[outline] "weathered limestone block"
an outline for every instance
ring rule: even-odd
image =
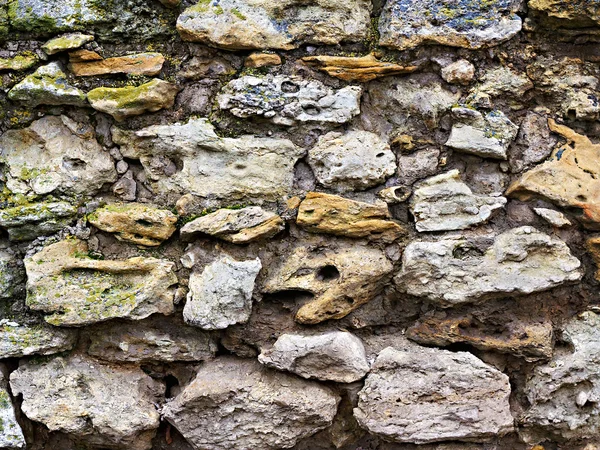
[[[274,53],[255,52],[249,55],[244,62],[244,66],[250,68],[258,68],[272,66],[276,66],[281,65],[283,61],[280,56]]]
[[[0,58],[0,71],[23,71],[28,69],[34,66],[39,60],[38,56],[34,53],[25,51],[13,57],[9,58]]]
[[[88,94],[88,100],[93,108],[99,111],[109,114],[118,121],[122,121],[129,117],[151,112],[155,112],[165,108],[171,108],[174,104],[175,98],[180,89],[175,85],[160,79],[155,79],[139,86],[130,86],[119,88],[110,88],[102,87],[91,90]]]
[[[203,197],[215,197],[233,200],[259,198],[278,200],[292,190],[294,177],[293,173],[295,164],[300,157],[304,155],[304,150],[295,146],[290,140],[269,138],[255,138],[251,136],[243,136],[239,138],[222,138],[216,135],[214,127],[205,119],[193,118],[184,124],[161,125],[148,127],[137,131],[127,131],[113,127],[112,140],[121,146],[123,157],[139,159],[144,167],[147,177],[152,181],[157,192],[188,193]],[[178,158],[181,164],[181,170],[177,169],[175,162],[171,158]]]
[[[371,2],[366,0],[316,0],[308,2],[301,0],[284,0],[277,2],[262,0],[222,0],[217,3],[201,0],[187,9],[178,18],[177,29],[184,41],[201,42],[218,47],[232,50],[249,49],[275,49],[290,50],[306,43],[332,45],[350,41],[355,42],[366,38],[369,33]]]
[[[398,157],[398,182],[407,187],[420,180],[429,176],[435,175],[439,170],[441,151],[437,148],[426,148],[407,154],[400,154]]]
[[[471,354],[464,352],[451,352],[437,349],[413,348],[399,351],[389,346],[379,354],[359,396],[358,406],[354,411],[359,424],[371,433],[396,442],[406,442],[420,444],[442,441],[465,441],[486,442],[513,430],[513,422],[509,405],[510,386],[508,377],[496,369],[486,364]]]
[[[64,358],[59,357],[43,362],[30,361],[23,364],[10,376],[10,385],[14,394],[23,396],[22,410],[29,419],[44,424],[51,431],[60,431],[68,434],[77,441],[87,445],[127,450],[149,450],[152,446],[151,442],[159,425],[159,414],[154,406],[164,391],[164,384],[154,380],[137,368],[110,366],[88,357],[76,355]]]
[[[65,51],[69,51],[77,49],[94,40],[94,36],[92,35],[81,33],[70,33],[49,40],[42,46],[42,50],[48,55],[53,55]]]
[[[493,0],[484,2],[465,0],[388,0],[379,21],[380,45],[405,50],[424,44],[437,44],[474,49],[492,47],[510,39],[521,30],[522,21],[514,12],[514,3],[510,0]]]
[[[475,68],[473,64],[467,60],[463,59],[460,59],[442,68],[441,73],[442,78],[447,82],[453,84],[460,84],[465,85],[470,83],[474,79],[475,73]]]
[[[75,330],[62,329],[45,325],[36,325],[32,326],[19,323],[6,319],[0,320],[0,359],[36,355],[48,355],[70,350],[74,347],[77,335]]]
[[[33,122],[28,128],[8,130],[0,138],[0,162],[6,166],[6,186],[14,194],[37,194],[92,195],[99,191],[104,184],[116,181],[117,176],[113,161],[109,154],[103,150],[96,140],[91,129],[64,116],[46,116]],[[65,205],[58,208],[65,211]]]
[[[376,241],[393,242],[406,234],[406,230],[400,225],[392,220],[386,203],[372,204],[350,200],[337,196],[310,191],[300,205],[296,222],[300,226],[313,233],[323,233],[356,238],[365,238]]]
[[[396,159],[387,142],[374,133],[356,130],[345,133],[332,132],[320,137],[316,145],[308,152],[308,161],[318,181],[324,186],[338,191],[357,190],[364,190],[381,184],[396,172]]]
[[[563,25],[566,29],[593,27],[600,25],[600,11],[596,2],[585,0],[529,0],[528,5],[534,16],[542,20],[542,23],[555,29],[557,24]]]
[[[594,144],[585,136],[577,134],[572,130],[562,125],[557,124],[550,118],[549,125],[551,130],[559,134],[567,139],[567,143],[555,150],[547,161],[535,167],[524,174],[508,188],[506,194],[521,200],[527,200],[535,196],[544,198],[562,207],[575,208],[581,210],[580,218],[585,226],[595,229],[600,227],[600,165],[600,145]]]
[[[9,299],[19,293],[25,281],[25,273],[19,255],[13,250],[9,248],[5,249],[0,249],[0,299]]]
[[[58,62],[51,62],[50,64],[40,67],[33,73],[14,86],[8,93],[8,98],[13,101],[23,102],[29,106],[34,107],[40,105],[63,105],[86,106],[86,93],[68,83],[67,76]]]
[[[326,73],[333,77],[352,82],[367,82],[381,77],[395,75],[412,73],[417,70],[418,66],[404,66],[397,64],[378,60],[373,54],[365,56],[359,57],[329,56],[326,55],[305,57],[301,60],[308,65]]]
[[[347,86],[337,90],[331,88],[316,80],[307,80],[297,77],[290,77],[282,75],[259,77],[247,75],[233,80],[225,86],[217,98],[220,109],[228,111],[235,116],[243,118],[254,117],[261,117],[269,120],[276,124],[290,126],[300,122],[308,122],[345,123],[360,113],[360,99],[362,92],[361,86]]]
[[[527,381],[525,392],[531,406],[518,420],[524,425],[520,435],[532,444],[549,439],[568,440],[596,438],[600,432],[600,408],[598,401],[600,394],[600,317],[594,312],[586,311],[566,324],[562,332],[562,341],[567,344],[567,349],[555,352],[554,357],[546,364],[536,367]]]
[[[162,69],[165,59],[163,55],[159,53],[141,53],[118,57],[114,57],[101,60],[85,61],[71,61],[67,68],[77,76],[93,76],[109,74],[121,74],[155,76],[159,74]]]
[[[187,323],[208,330],[224,329],[233,324],[246,322],[249,318],[252,311],[252,295],[256,278],[262,267],[260,259],[244,261],[235,261],[227,257],[223,257],[204,268],[202,274],[194,273],[190,276],[188,297],[184,310],[184,319]]]
[[[484,115],[478,111],[462,107],[451,110],[459,122],[454,124],[449,138],[445,145],[462,152],[473,154],[483,157],[498,159],[507,159],[507,149],[518,133],[518,127],[513,123],[500,111],[492,111]]]
[[[558,211],[552,209],[544,208],[533,208],[536,213],[537,214],[549,223],[554,226],[560,228],[571,225],[571,223],[567,217],[562,213]]]
[[[213,358],[217,349],[217,342],[210,334],[197,328],[185,325],[182,319],[178,317],[168,318],[161,316],[151,316],[150,318],[136,322],[129,322],[114,320],[85,330],[85,337],[91,341],[87,353],[91,356],[108,361],[123,362],[145,362],[160,361],[164,362],[183,361],[201,361]]]
[[[29,203],[25,205],[9,207],[4,209],[0,209],[0,226],[8,231],[10,241],[23,241],[32,240],[40,236],[54,233],[69,225],[74,219],[77,213],[77,206],[66,202],[40,202],[38,203]]]
[[[251,206],[240,209],[221,209],[213,213],[200,217],[185,225],[180,231],[182,237],[202,233],[214,236],[225,241],[237,244],[244,244],[273,237],[285,228],[285,224],[282,218],[274,212],[267,211],[257,206]]]
[[[522,121],[520,127],[514,146],[511,146],[509,153],[509,163],[511,168],[514,173],[520,172],[527,168],[544,160],[550,155],[558,140],[551,132],[549,127],[547,118],[541,115],[532,112],[528,112]]]
[[[87,243],[74,239],[69,239],[49,245],[34,255],[25,259],[25,266],[28,278],[27,283],[27,306],[31,309],[51,314],[44,319],[49,323],[58,326],[83,326],[115,318],[142,319],[155,313],[170,314],[174,311],[173,301],[174,287],[177,282],[177,278],[173,271],[174,263],[159,259],[137,257],[122,261],[112,260],[96,260],[89,257]]]
[[[462,230],[487,221],[496,209],[503,208],[506,203],[506,198],[499,196],[474,195],[467,184],[462,181],[458,170],[453,170],[428,179],[419,184],[418,188],[414,190],[410,203],[411,212],[415,218],[417,230],[421,232],[434,231]]]
[[[20,449],[25,448],[26,442],[22,431],[16,419],[15,413],[9,393],[7,389],[7,380],[0,369],[0,448],[7,450]]]
[[[580,261],[572,255],[568,247],[563,241],[540,232],[530,226],[523,226],[503,233],[495,237],[494,244],[485,250],[475,239],[467,236],[445,237],[436,241],[421,241],[411,242],[404,251],[402,269],[395,279],[396,287],[410,295],[423,296],[444,307],[465,303],[479,302],[494,297],[521,295],[547,290],[565,283],[581,280],[583,273]]]
[[[339,397],[328,388],[317,383],[265,368],[254,360],[229,357],[222,357],[202,365],[194,381],[190,384],[172,401],[164,407],[164,416],[186,439],[196,449],[208,450],[255,449],[274,450],[293,447],[299,440],[312,435],[331,424],[336,412]]]
[[[386,257],[384,252],[378,248],[361,246],[351,243],[333,242],[327,246],[318,245],[313,246],[306,242],[301,246],[290,250],[288,255],[271,268],[262,291],[271,294],[289,291],[302,291],[315,297],[300,308],[296,314],[295,320],[301,323],[314,324],[330,319],[340,319],[374,298],[384,287],[393,269],[393,265]]]
[[[329,380],[344,383],[350,383],[359,380],[365,376],[369,370],[369,366],[362,341],[351,333],[339,331],[332,331],[314,335],[304,335],[284,334],[279,337],[272,348],[262,351],[258,358],[261,363],[276,369],[292,372],[304,378],[313,378],[321,380]]]
[[[158,246],[175,232],[176,228],[177,216],[168,210],[160,209],[147,204],[135,203],[129,204],[110,204],[98,209],[88,216],[88,221],[97,228],[114,234],[117,239],[145,246]]]
[[[481,83],[472,90],[468,99],[476,103],[489,101],[489,99],[501,96],[506,97],[511,97],[521,100],[527,91],[531,90],[534,86],[531,80],[523,73],[519,73],[504,66],[500,66],[486,71],[481,78]]]

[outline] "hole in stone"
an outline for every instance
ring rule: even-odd
[[[75,158],[64,157],[63,160],[63,167],[68,170],[84,170],[87,165],[87,163],[81,159]]]
[[[294,303],[301,304],[306,302],[314,298],[314,294],[307,291],[297,290],[284,290],[268,294],[263,297],[263,301],[267,302],[282,303],[286,304]]]
[[[577,118],[577,114],[575,109],[569,109],[567,112],[567,117],[571,120],[575,120]]]
[[[576,198],[578,201],[582,201],[583,202],[587,201],[587,197],[583,195],[577,195]]]
[[[166,387],[165,393],[165,397],[168,398],[174,397],[176,395],[172,392],[175,390],[176,391],[179,386],[179,382],[177,378],[175,376],[171,375],[167,375],[164,379]]]
[[[281,85],[281,88],[283,92],[288,93],[297,93],[300,89],[300,87],[296,84],[292,82],[288,81],[284,81]]]
[[[318,106],[314,105],[303,105],[302,107],[305,112],[309,115],[317,115],[320,113],[320,109]]]
[[[380,153],[379,153],[375,156],[378,158],[382,157],[386,154],[382,152]]]
[[[474,246],[469,244],[460,245],[453,250],[453,257],[459,259],[466,259],[475,257],[479,257],[483,255],[483,252]]]
[[[315,278],[320,281],[329,282],[337,279],[340,277],[340,273],[336,267],[332,265],[326,265],[318,270],[316,273]]]
[[[143,219],[140,219],[136,220],[136,222],[137,224],[142,226],[147,227],[153,226],[153,223],[149,221]]]

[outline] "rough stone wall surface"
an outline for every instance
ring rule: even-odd
[[[600,0],[0,0],[0,450],[600,450]]]

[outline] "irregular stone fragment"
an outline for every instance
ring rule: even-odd
[[[114,320],[85,330],[85,337],[91,341],[87,353],[91,356],[105,360],[120,362],[145,362],[160,361],[164,362],[185,361],[201,361],[213,358],[217,349],[217,342],[210,334],[195,327],[187,326],[180,317],[176,317],[167,319],[161,316],[151,316],[150,318],[136,322]]]
[[[71,196],[79,194],[92,195],[98,192],[105,183],[115,182],[116,178],[114,163],[109,154],[103,150],[94,137],[92,128],[76,122],[65,116],[45,116],[35,121],[27,128],[6,131],[0,138],[0,163],[5,165],[6,186],[14,194],[62,194]],[[70,209],[62,205],[59,209],[66,210]],[[36,214],[42,214],[43,210]]]
[[[118,57],[114,57],[101,60],[86,61],[78,62],[72,60],[67,68],[77,76],[93,76],[109,74],[121,74],[154,76],[159,74],[162,69],[165,59],[163,55],[159,53],[141,53]]]
[[[282,63],[281,57],[279,55],[272,53],[253,53],[247,57],[244,63],[245,67],[254,68],[258,68],[262,67],[271,66],[281,65]]]
[[[600,281],[600,236],[595,236],[587,239],[586,243],[586,247],[588,251],[591,255],[598,269],[594,276],[596,280]]]
[[[552,359],[548,363],[536,367],[528,378],[525,388],[525,393],[531,406],[519,419],[523,427],[520,434],[528,443],[537,443],[550,439],[563,441],[598,437],[600,430],[600,407],[596,399],[600,396],[600,318],[595,312],[587,311],[569,321],[563,328],[561,340],[567,346],[561,351],[556,351]]]
[[[510,386],[508,377],[469,353],[411,347],[406,350],[397,350],[389,346],[379,354],[359,396],[358,406],[354,411],[359,424],[371,433],[392,441],[421,444],[443,441],[465,441],[488,442],[513,430],[513,422],[509,404]]]
[[[559,134],[567,139],[567,143],[555,150],[547,161],[526,172],[522,177],[509,186],[506,194],[524,201],[537,195],[562,207],[568,207],[581,210],[580,218],[585,226],[595,229],[600,228],[600,181],[598,177],[600,173],[600,145],[594,144],[586,136],[580,135],[568,128],[555,122],[550,118],[549,125],[551,130]]]
[[[470,83],[473,79],[475,74],[475,68],[471,62],[461,59],[442,68],[441,73],[442,78],[447,82],[453,84],[461,84],[465,85]]]
[[[0,299],[8,299],[18,294],[21,290],[25,279],[25,275],[22,263],[19,254],[12,249],[8,248],[9,249],[0,249]]]
[[[202,365],[194,381],[190,384],[172,401],[164,407],[164,416],[186,439],[195,449],[216,450],[229,450],[234,448],[274,450],[293,447],[299,440],[312,435],[331,424],[336,412],[339,397],[328,388],[317,383],[286,374],[266,369],[254,360],[229,357],[222,357]]]
[[[97,52],[83,49],[80,49],[75,51],[69,52],[69,62],[73,63],[74,62],[97,61],[104,59]]]
[[[236,74],[237,70],[231,63],[229,60],[219,57],[201,57],[195,56],[188,60],[180,74],[183,78],[194,80],[201,80],[205,78],[214,78],[223,76],[234,75]]]
[[[112,260],[96,260],[89,257],[87,243],[76,239],[69,239],[52,244],[25,260],[27,275],[27,306],[33,310],[49,313],[45,318],[48,323],[58,326],[82,326],[115,318],[142,319],[155,313],[170,314],[175,310],[173,304],[174,286],[178,281],[174,271],[174,263],[159,259],[137,257],[122,261]]]
[[[201,1],[185,10],[177,19],[177,28],[183,40],[203,43],[231,50],[254,49],[275,49],[290,50],[306,43],[315,44],[335,45],[344,42],[356,42],[366,38],[369,33],[371,2],[366,0],[319,0],[308,3],[302,0],[286,0],[274,3],[266,0],[221,0],[217,3]]]
[[[465,303],[479,302],[496,297],[522,295],[547,290],[565,283],[581,280],[583,274],[580,261],[572,255],[566,244],[560,240],[540,232],[529,226],[519,227],[496,236],[492,246],[486,249],[475,239],[467,236],[447,237],[434,241],[421,241],[411,242],[404,251],[402,269],[395,279],[397,287],[410,295],[423,296],[444,307]]]
[[[94,40],[94,36],[92,35],[81,33],[70,33],[52,39],[48,41],[42,46],[42,50],[48,55],[53,55],[60,52],[73,50],[77,49]]]
[[[129,117],[150,112],[155,112],[165,108],[171,108],[175,102],[175,98],[180,88],[175,85],[160,79],[155,79],[139,86],[130,86],[119,88],[110,88],[102,87],[91,90],[88,94],[88,99],[93,108],[99,111],[109,114],[118,121],[122,121]]]
[[[378,196],[384,201],[388,204],[394,204],[401,203],[407,200],[412,195],[412,191],[403,186],[395,186],[388,188],[384,189],[378,192]]]
[[[290,126],[298,122],[346,123],[360,113],[360,99],[362,92],[361,86],[347,86],[337,90],[331,88],[316,80],[307,80],[297,77],[290,77],[281,75],[261,77],[247,75],[233,80],[225,86],[217,98],[220,109],[230,111],[234,116],[245,118],[256,116],[269,120],[276,124]]]
[[[26,442],[21,428],[16,419],[14,408],[11,399],[10,395],[7,389],[7,381],[1,370],[0,372],[0,448],[5,450],[20,449],[25,448]]]
[[[314,324],[330,319],[340,319],[374,298],[380,293],[393,269],[393,265],[386,257],[383,251],[374,247],[364,247],[353,244],[332,242],[330,246],[317,245],[312,247],[309,243],[290,250],[288,255],[271,268],[263,288],[263,292],[273,294],[292,291],[299,291],[315,296],[310,301],[301,307],[296,314],[295,320],[301,323]]]
[[[417,231],[421,232],[459,230],[466,229],[472,226],[486,222],[495,210],[504,207],[507,201],[503,196],[489,196],[473,194],[470,188],[462,181],[458,170],[453,170],[428,179],[421,183],[413,192],[410,203],[411,211],[415,219]]]
[[[300,206],[296,223],[311,232],[316,233],[324,233],[356,238],[364,238],[386,242],[393,242],[406,234],[406,230],[400,225],[391,219],[387,205],[382,203],[377,205],[355,201],[332,195],[314,192],[309,192]]]
[[[10,385],[14,394],[23,396],[22,410],[29,419],[43,424],[51,431],[64,432],[78,442],[92,446],[129,450],[151,450],[151,442],[159,425],[159,414],[154,405],[164,391],[164,385],[152,379],[138,368],[130,368],[110,366],[83,356],[75,355],[66,358],[58,357],[45,361],[30,361],[23,364],[10,376]]]
[[[328,55],[319,56],[305,57],[301,59],[305,63],[322,71],[333,77],[341,79],[345,81],[366,82],[386,76],[412,73],[419,68],[416,66],[404,66],[397,64],[378,60],[373,54],[365,56],[359,57],[327,56]]]
[[[484,115],[478,111],[462,107],[451,110],[459,122],[454,124],[449,138],[445,145],[462,152],[473,154],[478,156],[499,159],[507,159],[507,149],[518,133],[518,127],[514,124],[500,111],[492,111]]]
[[[249,318],[252,311],[252,295],[256,278],[262,267],[260,259],[244,261],[235,261],[226,256],[207,266],[201,274],[193,273],[190,277],[189,288],[190,288],[184,310],[184,318],[187,323],[208,330],[224,329],[233,324],[246,322]]]
[[[520,99],[524,96],[527,91],[531,90],[534,86],[532,82],[526,74],[518,73],[504,66],[502,66],[488,70],[481,78],[481,84],[474,88],[471,92],[469,99],[476,103],[480,101],[484,98],[503,96],[504,97],[508,96]]]
[[[145,246],[158,246],[175,232],[176,228],[177,216],[168,210],[160,209],[146,204],[135,203],[131,204],[110,204],[98,209],[88,216],[88,221],[97,228],[114,234],[117,239]]]
[[[529,111],[522,122],[515,143],[509,150],[509,163],[513,172],[520,172],[524,169],[529,167],[544,160],[551,154],[553,149],[557,142],[557,138],[550,131],[547,118],[541,115]]]
[[[359,380],[365,376],[369,370],[369,366],[361,340],[350,333],[339,331],[333,331],[315,335],[302,335],[284,334],[279,337],[272,348],[262,351],[258,358],[261,363],[273,368],[292,372],[304,378],[311,378],[334,381],[342,383],[349,383]]]
[[[552,225],[560,228],[571,225],[571,223],[565,215],[558,211],[550,209],[544,208],[534,208],[534,211],[541,217],[545,220]]]
[[[8,93],[8,98],[13,101],[17,101],[25,103],[29,106],[34,107],[40,105],[63,105],[86,106],[86,94],[79,89],[69,84],[66,75],[58,62],[51,62],[50,64],[40,67],[33,73],[14,86]]]
[[[247,136],[236,138],[222,138],[216,135],[214,128],[207,119],[193,118],[184,124],[161,125],[148,127],[137,131],[129,131],[113,128],[112,140],[119,145],[123,156],[127,158],[139,159],[144,167],[146,175],[158,192],[173,192],[181,195],[189,193],[197,196],[223,198],[234,200],[254,198],[277,200],[289,193],[293,186],[295,162],[304,154],[304,150],[295,146],[290,140]],[[174,160],[179,162],[181,170],[177,170],[177,166]]]
[[[511,0],[471,1],[441,0],[389,0],[383,10],[379,23],[380,45],[405,50],[424,44],[437,44],[474,49],[492,47],[510,39],[521,30],[522,24],[520,17],[515,14],[514,4]]]
[[[528,6],[534,17],[540,20],[546,26],[556,30],[561,26],[568,30],[579,28],[596,27],[600,24],[600,11],[596,3],[585,0],[528,0]]]
[[[0,71],[10,70],[11,71],[23,71],[28,69],[32,67],[37,63],[38,63],[39,59],[34,53],[30,52],[24,52],[22,53],[10,58],[0,58]]]
[[[316,145],[308,152],[308,161],[319,182],[324,186],[338,191],[357,190],[363,190],[381,184],[396,172],[396,160],[388,144],[377,135],[369,132],[356,130],[345,133],[332,132],[320,137]]]
[[[63,329],[44,325],[36,325],[32,326],[18,323],[7,319],[2,319],[0,322],[0,359],[20,357],[34,355],[48,355],[70,350],[74,347],[77,335],[74,330]]]
[[[405,186],[411,185],[415,182],[429,176],[436,174],[439,168],[440,150],[436,148],[427,148],[408,154],[400,154],[398,157],[398,181]]]
[[[225,241],[237,244],[244,244],[263,239],[266,239],[274,236],[285,228],[285,224],[282,218],[275,213],[264,210],[260,207],[256,206],[252,206],[240,209],[221,209],[215,212],[194,220],[183,227],[180,231],[182,237],[199,233],[209,234]]]
[[[6,229],[9,234],[10,241],[25,241],[32,240],[40,236],[51,234],[61,230],[72,223],[77,213],[77,206],[66,202],[41,202],[39,203],[33,203],[21,206],[17,206],[0,209],[0,227]]]

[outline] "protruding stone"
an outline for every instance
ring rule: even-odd
[[[331,319],[340,319],[374,298],[388,281],[394,266],[379,248],[333,242],[329,245],[312,245],[308,242],[301,246],[290,250],[288,255],[271,268],[262,291],[273,294],[293,291],[303,292],[314,297],[299,309],[295,318],[299,323],[315,324]]]
[[[342,383],[349,383],[359,380],[365,376],[369,370],[369,366],[365,353],[364,347],[360,339],[348,332],[335,331],[313,335],[302,335],[284,334],[279,337],[272,348],[262,351],[258,358],[261,363],[279,370],[292,372],[304,378],[311,378],[334,381]]]
[[[29,106],[34,107],[41,105],[63,105],[86,106],[86,96],[84,92],[68,83],[67,77],[58,62],[53,62],[39,68],[32,74],[28,76],[10,90],[8,94],[8,98],[13,101],[17,101],[25,103]]]
[[[315,44],[335,45],[344,42],[358,42],[368,37],[372,4],[367,0],[333,0],[325,3],[315,2],[308,4],[302,0],[288,0],[283,3],[277,3],[266,0],[222,0],[217,3],[201,1],[185,10],[178,18],[177,28],[183,40],[203,43],[231,50],[256,49],[275,49],[290,50],[306,43]]]
[[[70,52],[69,53],[69,60],[71,63],[75,62],[98,61],[104,59],[97,52],[84,49],[80,49]]]
[[[31,325],[20,324],[12,320],[4,319],[0,321],[0,359],[20,357],[35,355],[48,355],[70,350],[74,347],[77,335],[74,330],[63,329],[46,325]]]
[[[69,65],[69,70],[77,76],[95,76],[109,74],[121,74],[155,76],[159,74],[162,69],[165,59],[163,55],[159,53],[141,53],[118,57],[114,57],[101,60],[83,61],[71,61]]]
[[[363,190],[383,183],[396,172],[396,159],[388,144],[377,135],[366,131],[351,131],[346,133],[332,132],[320,137],[316,145],[308,152],[308,161],[319,182],[324,186],[338,191]]]
[[[520,17],[515,14],[513,3],[509,0],[494,0],[482,2],[447,0],[389,0],[384,8],[379,23],[380,45],[405,50],[424,44],[437,44],[474,49],[491,47],[511,39],[521,30],[522,24]]]
[[[137,320],[145,318],[155,313],[170,314],[174,311],[173,300],[174,286],[177,282],[177,278],[173,271],[174,263],[159,259],[137,257],[122,261],[92,259],[88,254],[87,243],[75,239],[69,239],[52,244],[25,260],[27,275],[27,306],[33,310],[49,313],[45,318],[48,323],[58,326],[83,326],[115,318],[124,318]]]
[[[88,221],[97,228],[107,232],[114,233],[117,239],[145,246],[158,246],[175,232],[176,228],[177,216],[170,211],[139,203],[126,204],[111,204],[98,209],[88,216]]]
[[[274,212],[267,211],[257,206],[252,206],[240,209],[221,209],[215,212],[194,220],[183,227],[180,231],[182,237],[198,233],[202,233],[214,236],[225,241],[237,244],[245,244],[259,240],[273,237],[285,228],[285,224],[282,218]]]
[[[25,276],[24,269],[19,254],[12,249],[8,248],[9,249],[0,249],[0,299],[9,299],[17,295],[23,291]],[[0,220],[0,227],[2,223]]]
[[[541,164],[528,171],[508,188],[505,194],[524,200],[539,196],[560,206],[581,210],[580,218],[587,227],[595,229],[600,228],[600,164],[600,145],[594,144],[585,136],[581,135],[566,127],[557,123],[550,119],[549,124],[551,130],[559,134],[567,139],[567,143],[554,151],[548,161]]]
[[[32,67],[39,62],[39,57],[32,52],[23,52],[13,57],[7,58],[0,58],[0,71],[23,71],[28,69]]]
[[[383,203],[373,204],[359,202],[332,195],[314,192],[309,192],[301,204],[298,211],[297,224],[311,232],[331,234],[355,238],[365,238],[376,241],[393,242],[406,234],[406,230],[400,225],[391,219],[387,205]]]
[[[51,431],[63,432],[82,444],[126,450],[151,450],[153,438],[159,425],[159,413],[154,406],[164,391],[164,385],[148,376],[141,369],[110,366],[84,356],[72,356],[67,358],[59,357],[46,361],[28,361],[11,374],[10,385],[14,395],[23,395],[22,411],[31,420],[42,423]]]
[[[0,226],[7,230],[10,241],[24,241],[33,240],[38,237],[51,234],[61,230],[73,222],[77,213],[77,206],[66,202],[41,202],[39,203],[29,203],[25,205],[8,207],[0,210]]]
[[[544,26],[555,30],[563,28],[565,32],[572,32],[573,29],[581,29],[597,27],[600,23],[600,12],[594,2],[590,2],[586,0],[528,0],[528,6],[530,11],[535,18],[541,21]]]
[[[571,223],[567,217],[562,213],[558,211],[552,209],[544,208],[533,208],[536,213],[550,224],[556,227],[560,228],[571,225]]]
[[[249,68],[259,68],[269,66],[276,66],[282,64],[282,60],[280,56],[274,53],[253,53],[246,58],[244,65]]]
[[[486,222],[490,217],[495,209],[503,208],[506,203],[506,198],[498,195],[494,196],[477,195],[462,181],[458,170],[453,170],[428,179],[421,183],[414,192],[410,202],[411,211],[416,221],[416,229],[421,232],[459,230],[466,229],[472,226]]]
[[[385,188],[378,192],[378,196],[384,201],[388,204],[396,204],[401,203],[409,199],[412,193],[411,189],[404,186],[392,186],[394,187]]]
[[[360,113],[360,99],[362,92],[361,86],[347,86],[337,90],[326,86],[318,81],[280,75],[269,75],[265,77],[257,77],[248,75],[231,81],[224,88],[217,98],[220,109],[228,111],[235,116],[243,118],[254,117],[262,117],[280,125],[290,126],[298,122],[320,122],[341,124],[347,122]]]
[[[93,108],[97,110],[111,115],[118,121],[122,121],[129,117],[151,112],[155,112],[165,108],[169,108],[173,106],[179,88],[173,84],[159,79],[155,79],[139,86],[130,86],[119,88],[110,88],[102,87],[91,90],[88,94],[88,99]]]
[[[359,396],[358,406],[354,411],[359,424],[371,433],[395,442],[421,444],[443,441],[463,441],[488,442],[513,430],[513,420],[509,404],[510,388],[509,377],[467,352],[451,352],[437,349],[413,348],[399,351],[389,346],[379,354]]]
[[[70,33],[49,40],[42,46],[42,50],[48,55],[53,55],[61,52],[75,50],[94,40],[94,36],[82,33]]]
[[[222,357],[202,365],[195,378],[176,398],[164,407],[164,416],[185,438],[194,448],[209,450],[229,450],[233,448],[275,450],[292,447],[299,441],[330,425],[336,413],[339,397],[328,388],[312,381],[303,380],[297,377],[267,369],[254,360],[229,357]]]
[[[276,201],[287,194],[292,190],[294,177],[294,165],[305,152],[288,140],[271,138],[256,138],[252,136],[245,136],[238,138],[222,138],[216,135],[214,128],[207,119],[192,118],[185,124],[180,123],[152,126],[136,131],[129,131],[113,128],[112,140],[119,145],[124,158],[139,159],[144,167],[147,177],[157,192],[186,194],[232,200],[260,198]],[[178,171],[176,160],[181,165]]]
[[[473,154],[486,158],[507,159],[507,149],[518,133],[518,127],[514,124],[500,111],[493,111],[484,115],[478,111],[463,107],[454,108],[452,112],[458,118],[458,123],[454,124],[449,138],[445,145],[462,152]]]
[[[381,61],[371,54],[366,56],[360,57],[326,56],[328,55],[306,57],[302,58],[302,61],[315,68],[324,72],[333,77],[352,82],[367,82],[381,77],[411,73],[417,70],[418,66],[405,66],[389,62]]]
[[[20,426],[16,419],[15,412],[7,386],[7,380],[1,370],[0,372],[0,448],[6,450],[21,449],[25,448],[26,442]]]
[[[484,105],[489,102],[489,99],[501,96],[505,98],[511,97],[521,101],[526,92],[534,88],[532,81],[523,73],[519,73],[504,66],[500,66],[486,71],[481,78],[481,84],[472,89],[469,100],[476,104],[482,103]]]
[[[447,82],[453,84],[458,84],[467,85],[474,79],[475,71],[475,66],[467,60],[461,59],[442,68],[441,73],[442,78]]]
[[[479,302],[496,297],[522,295],[547,290],[565,283],[579,281],[583,275],[580,261],[572,255],[568,247],[563,241],[540,232],[531,227],[526,226],[507,231],[495,237],[493,244],[488,249],[485,244],[467,236],[447,237],[433,241],[421,241],[411,242],[404,251],[402,269],[395,279],[398,288],[411,295],[424,297],[444,307],[465,303]]]
[[[208,330],[224,329],[233,324],[246,322],[249,318],[252,311],[252,296],[256,278],[262,267],[260,259],[244,261],[234,261],[227,256],[207,266],[201,274],[194,273],[190,276],[189,291],[184,311],[184,318],[187,323]]]

